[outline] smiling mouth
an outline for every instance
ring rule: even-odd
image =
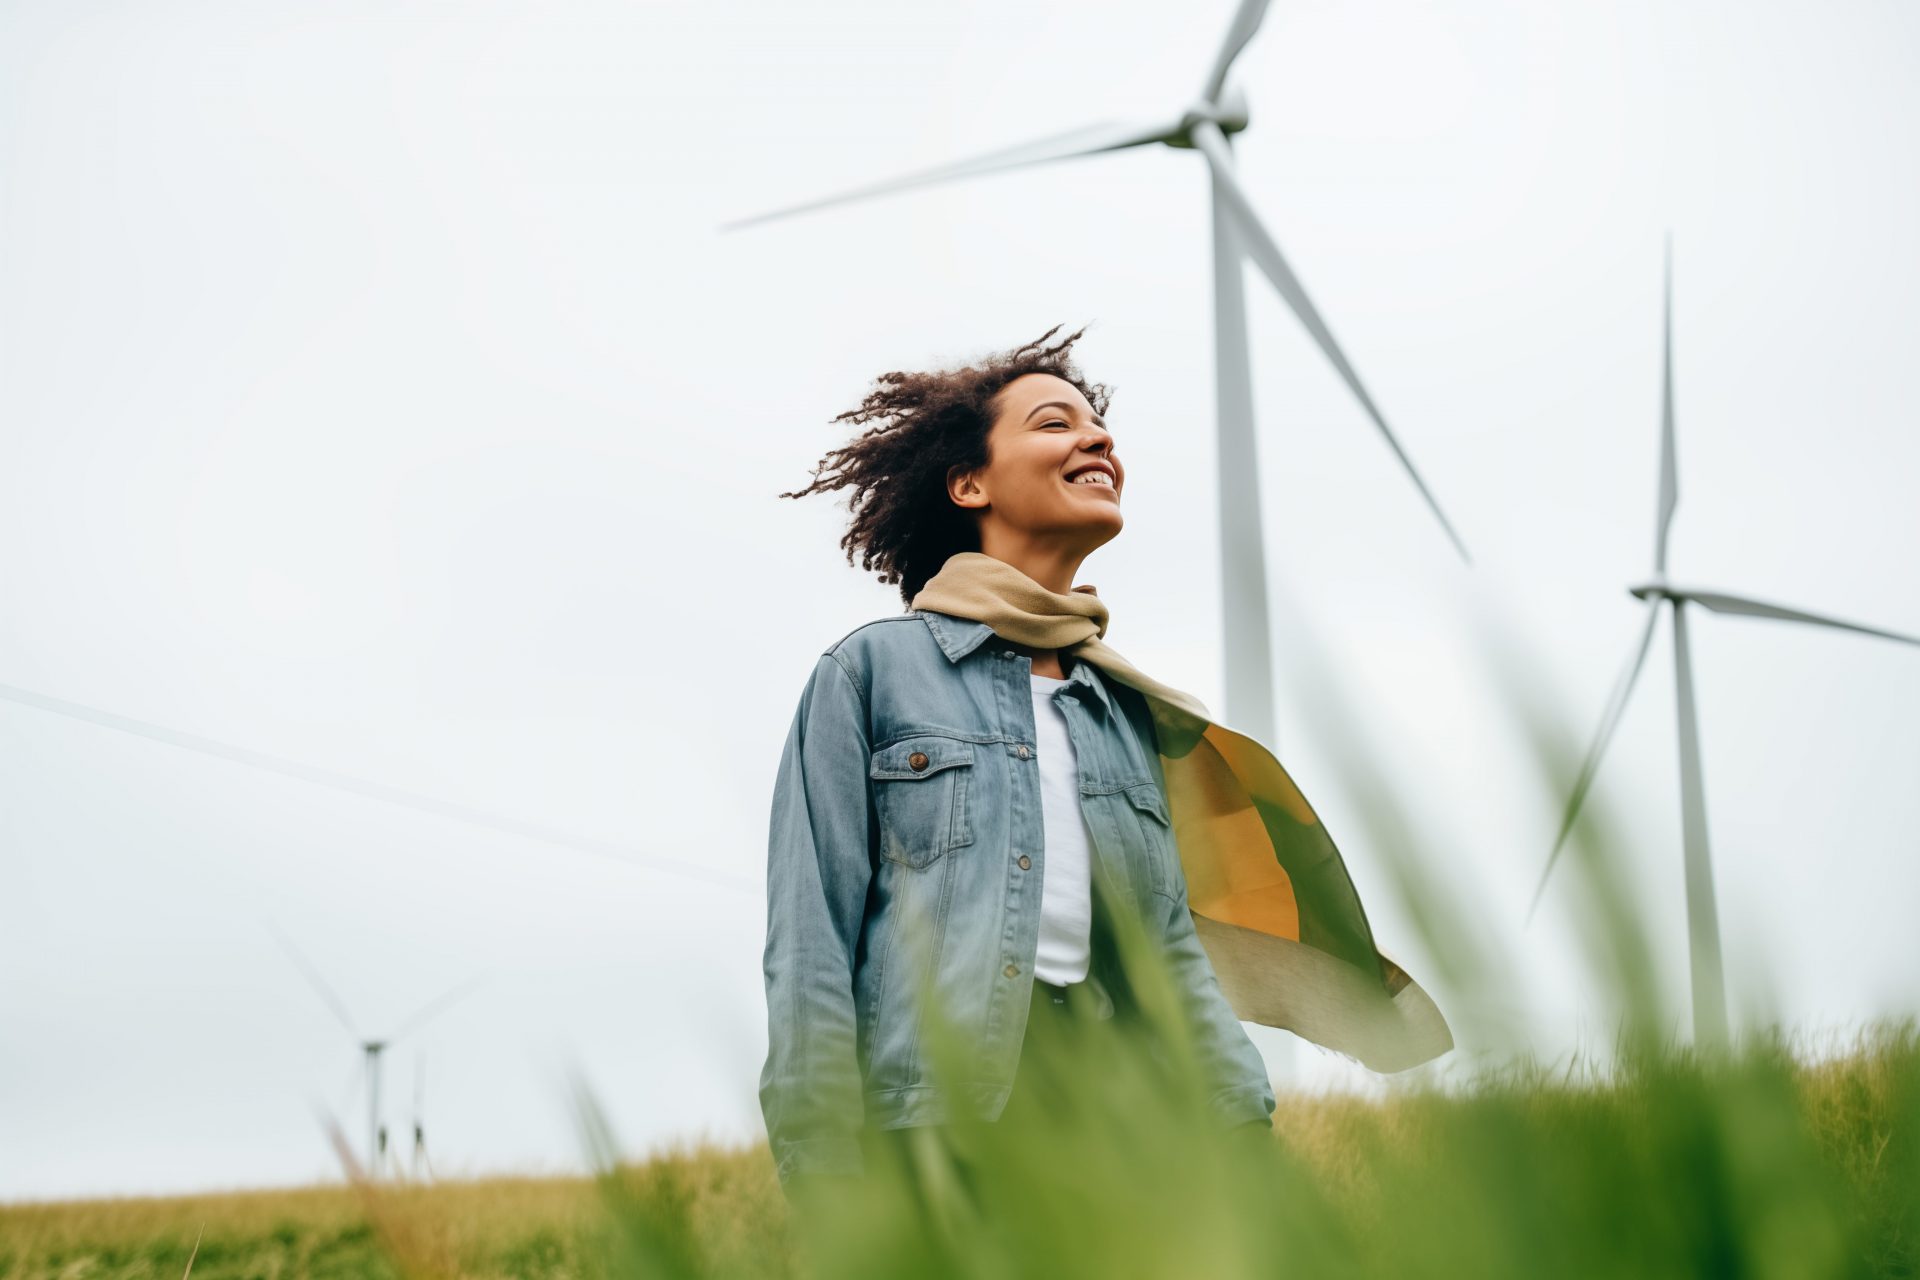
[[[1098,468],[1088,468],[1065,478],[1063,482],[1073,487],[1100,487],[1111,491],[1115,489],[1114,478]]]

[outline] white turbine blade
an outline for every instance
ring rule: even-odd
[[[1190,131],[1196,147],[1205,153],[1216,178],[1216,189],[1237,219],[1243,246],[1248,256],[1281,295],[1365,410],[1463,559],[1471,560],[1462,542],[1366,390],[1336,340],[1284,258],[1274,237],[1268,232],[1234,174],[1230,150],[1218,126],[1203,120]]]
[[[1607,701],[1597,733],[1581,765],[1561,827],[1539,881],[1528,912],[1529,922],[1537,908],[1545,887],[1597,772],[1601,760],[1622,716],[1645,661],[1658,617],[1660,600],[1656,598],[1648,604],[1645,623],[1638,641],[1616,681]]]
[[[291,940],[274,924],[269,922],[269,928],[295,965],[315,991],[329,1007],[342,1024],[357,1041],[361,1038],[344,1002],[323,979],[316,968]]]
[[[465,998],[486,981],[485,977],[477,977],[460,984],[423,1006],[403,1022],[400,1026],[385,1042],[389,1046]]]
[[[1656,536],[1656,572],[1663,576],[1666,570],[1669,534],[1678,499],[1677,480],[1677,457],[1673,397],[1671,243],[1670,234],[1667,243],[1663,298],[1663,358],[1661,455]]]
[[[1202,91],[1202,97],[1209,102],[1216,102],[1223,89],[1231,66],[1258,30],[1268,8],[1269,0],[1242,0],[1217,54]]]
[[[1671,590],[1677,598],[1695,602],[1714,612],[1784,620],[1840,629],[1920,646],[1920,637],[1862,625],[1826,616],[1725,593],[1687,590]]]
[[[10,686],[0,685],[0,700],[17,703],[305,781],[534,840],[694,878],[743,892],[756,892],[759,881],[720,872],[675,858],[629,848],[610,841],[576,835],[559,829],[465,806],[325,769],[317,768],[258,751]]]
[[[878,182],[809,202],[723,224],[721,230],[731,230],[910,188],[1011,169],[1054,160],[1070,159],[1160,142],[1179,135],[1179,122],[1148,125],[1103,122],[982,154],[976,157]]]

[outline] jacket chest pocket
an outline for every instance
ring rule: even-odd
[[[889,860],[916,869],[925,869],[951,849],[971,843],[968,803],[975,747],[971,742],[943,736],[923,735],[901,740],[871,755],[870,770],[879,829],[880,853]]]
[[[1169,898],[1178,898],[1178,852],[1173,838],[1170,818],[1162,792],[1156,783],[1149,781],[1124,788],[1122,793],[1139,832],[1139,855],[1146,864],[1146,882],[1153,891]]]

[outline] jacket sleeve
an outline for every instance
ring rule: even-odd
[[[772,801],[768,855],[768,910],[763,965],[768,1012],[769,1050],[760,1078],[759,1098],[781,1186],[795,1173],[861,1173],[864,1167],[859,1135],[864,1123],[863,1078],[858,1060],[853,972],[871,874],[868,722],[861,689],[838,657],[823,653],[801,696],[781,757]]]
[[[1164,952],[1187,1013],[1198,1057],[1214,1088],[1209,1101],[1223,1127],[1257,1120],[1269,1122],[1277,1103],[1264,1060],[1221,991],[1210,961],[1196,933],[1188,901],[1185,878],[1175,858],[1175,873],[1178,889],[1166,922]],[[1155,900],[1165,904],[1165,898],[1154,894]]]

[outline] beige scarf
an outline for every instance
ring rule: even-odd
[[[976,551],[952,555],[912,600],[911,607],[986,623],[1001,638],[1031,648],[1060,650],[1063,668],[1077,657],[1144,696],[1151,710],[1172,822],[1196,928],[1226,998],[1241,1020],[1282,1028],[1382,1072],[1397,1072],[1430,1060],[1452,1048],[1452,1037],[1436,1005],[1405,971],[1378,950],[1344,863],[1321,823],[1277,759],[1257,741],[1216,723],[1197,699],[1141,673],[1103,641],[1109,612],[1090,584],[1057,594],[1001,560]]]

